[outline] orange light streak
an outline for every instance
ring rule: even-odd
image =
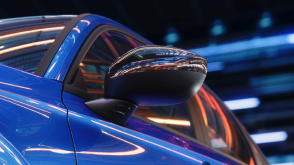
[[[124,36],[131,44],[134,48],[138,47],[138,45],[129,37],[124,35]]]
[[[94,123],[102,126],[113,130],[121,133],[132,137],[143,141],[154,145],[167,150],[180,155],[195,161],[201,163],[203,162],[199,160],[184,154],[179,152],[163,146],[147,140],[141,138],[131,134],[125,132],[111,127],[95,121],[94,120],[90,120]]]
[[[86,151],[76,152],[78,153],[85,154],[102,155],[108,155],[117,156],[134,155],[139,154],[145,152],[145,151],[146,150],[141,147],[125,140],[110,134],[104,131],[101,132],[105,134],[106,134],[122,141],[132,145],[136,147],[137,149],[130,151],[114,152],[96,152]]]
[[[83,154],[100,155],[117,156],[135,155],[138,154],[145,152],[145,151],[146,150],[141,147],[130,142],[115,136],[108,133],[104,131],[101,132],[107,135],[115,138],[132,145],[136,147],[137,149],[131,151],[113,152],[103,152],[85,151],[80,151],[75,153],[78,153]],[[60,149],[48,148],[30,148],[25,150],[26,151],[48,151],[63,154],[67,154],[74,153],[73,151],[69,151]]]
[[[91,23],[87,20],[81,20],[81,22],[83,22],[87,23],[87,26],[91,25],[89,24]]]
[[[53,105],[47,104],[47,106],[51,107],[60,111],[64,113],[67,113],[67,110],[57,107]]]
[[[11,84],[2,82],[0,82],[0,84],[2,84],[11,86],[25,89],[31,90],[33,89],[21,86]]]
[[[114,54],[118,59],[119,55],[116,50],[112,44],[104,34],[101,35],[104,40],[110,48]]]
[[[80,33],[80,28],[79,30],[76,26],[75,28],[72,29],[75,30],[79,33]]]
[[[255,165],[254,161],[252,157],[250,157],[250,160],[249,165]]]
[[[15,33],[11,34],[7,34],[7,35],[0,36],[0,39],[2,39],[16,36],[21,35],[32,33],[45,31],[49,31],[60,30],[64,29],[64,26],[59,26],[59,27],[43,28],[33,30],[29,30]]]
[[[27,107],[21,105],[8,100],[1,98],[0,99],[5,101],[16,105],[29,110],[36,113],[41,115],[47,118],[48,118],[50,117],[44,114],[31,109]]]
[[[157,118],[149,117],[145,117],[148,119],[153,121],[157,123],[164,124],[180,125],[186,126],[190,126],[190,121],[186,120],[181,120],[167,119]]]
[[[47,113],[51,114],[52,113],[45,110],[39,108],[28,104],[22,102],[8,97],[1,95],[0,96],[1,97],[3,97],[10,100],[17,102],[21,104],[23,104],[30,107],[34,108]]]
[[[54,41],[54,39],[51,39],[47,40],[34,42],[27,44],[25,44],[9,48],[1,50],[0,49],[0,54],[2,54],[14,51],[21,49],[22,49],[35,46],[47,44],[55,42]]]
[[[206,126],[208,126],[208,122],[207,115],[202,102],[198,94],[196,92],[195,97],[196,101],[198,104],[202,113],[204,120]]]
[[[60,149],[46,148],[30,148],[25,150],[26,151],[48,151],[62,154],[66,154],[75,153],[73,151],[69,151]]]
[[[217,108],[216,108],[218,112],[219,113],[222,120],[225,128],[226,138],[226,143],[228,146],[229,150],[231,150],[232,144],[232,136],[230,127],[226,117],[221,108],[217,102],[214,98],[214,97],[209,94],[210,97],[212,101]]]
[[[68,112],[68,113],[77,117],[83,118],[83,117],[72,112]]]
[[[209,105],[215,110],[216,110],[216,108],[210,99],[208,95],[204,89],[203,90],[203,86],[202,88],[201,86],[199,90],[202,94],[203,92],[204,98]]]

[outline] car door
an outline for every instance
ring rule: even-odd
[[[0,45],[1,43],[0,58],[0,164],[29,164],[33,165],[40,164],[75,164],[75,158],[74,149],[67,121],[67,110],[61,99],[62,83],[44,78],[33,74],[40,61],[59,34],[61,34],[68,22],[75,18],[75,16],[57,16],[53,17],[43,16],[35,16],[33,17],[17,18],[1,20],[0,31]]]
[[[103,97],[104,79],[105,71],[112,62],[124,53],[133,48],[150,43],[141,38],[131,31],[109,25],[101,25],[90,34],[84,42],[76,56],[74,63],[79,65],[72,66],[64,80],[63,102],[68,109],[68,119],[74,143],[77,160],[78,164],[181,164],[201,164],[204,162],[208,162],[212,164],[224,164],[216,159],[219,157],[210,151],[206,144],[195,138],[196,130],[193,126],[196,120],[192,120],[190,114],[184,115],[190,123],[190,128],[186,127],[168,127],[160,126],[155,123],[151,124],[146,121],[142,117],[134,115],[130,121],[124,126],[114,124],[107,121],[97,115],[85,106],[86,101]],[[183,103],[182,105],[166,107],[167,111],[178,109],[178,114],[185,111],[190,113],[189,103]],[[202,132],[198,130],[199,138],[203,140]],[[141,130],[145,124],[145,131]],[[140,109],[146,110],[147,106]],[[179,109],[186,109],[182,111]]]

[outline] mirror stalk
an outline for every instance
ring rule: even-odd
[[[116,99],[98,99],[86,102],[85,101],[85,105],[95,113],[100,116],[109,121],[113,123],[121,125],[125,125],[125,124],[137,108],[137,105],[130,102]]]

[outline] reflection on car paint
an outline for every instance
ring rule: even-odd
[[[204,147],[199,146],[198,150],[193,151],[185,149],[190,147],[183,138],[178,138],[184,146],[183,148],[147,135],[105,121],[100,117],[94,113],[84,105],[85,99],[79,97],[65,92],[63,94],[63,100],[69,111],[69,122],[74,140],[74,144],[76,148],[77,159],[80,164],[94,164],[101,163],[140,164],[200,164],[205,161],[211,162],[213,164],[224,164],[213,158],[217,158],[213,153]],[[136,145],[142,147],[145,151],[139,154],[122,156],[108,155],[96,155],[92,152],[111,152],[133,151],[137,149],[136,147],[114,137],[110,138],[105,132]],[[70,114],[70,112],[74,112],[83,118]],[[94,154],[82,154],[86,151]],[[201,151],[206,149],[206,152]]]
[[[9,141],[0,134],[0,164],[12,164],[25,165],[29,165],[27,161],[25,159],[17,150]]]
[[[8,83],[0,82],[0,84],[8,85],[11,86],[25,89],[31,90],[33,89],[29,88],[17,85],[10,84]]]
[[[127,135],[135,138],[146,142],[154,145],[167,150],[180,155],[195,161],[201,163],[203,162],[199,160],[187,155],[182,153],[169,148],[165,147],[161,145],[147,140],[133,135],[120,130],[114,128],[101,123],[96,121],[91,120],[93,123],[98,124],[107,128],[109,128],[116,131]]]
[[[0,67],[4,67],[15,70],[16,71],[26,74],[28,74],[28,75],[40,78],[43,78],[39,76],[32,73],[26,72],[27,71],[23,71],[19,69],[18,69],[8,66],[1,64],[0,63]]]
[[[134,150],[129,151],[113,152],[102,152],[84,151],[77,152],[75,153],[81,154],[99,155],[104,155],[119,156],[134,155],[139,154],[145,152],[145,149],[137,145],[125,140],[113,135],[106,132],[102,130],[102,134],[103,133],[110,136],[120,140],[124,142],[132,145],[136,147],[136,149]],[[29,148],[24,151],[47,151],[64,154],[74,153],[73,151],[68,151],[59,149],[51,148]]]
[[[39,152],[33,152],[35,153],[24,151],[29,148],[57,148],[69,151],[74,152],[70,133],[67,122],[67,109],[62,105],[61,96],[62,84],[58,82],[50,80],[16,69],[4,65],[0,65],[0,72],[6,75],[0,77],[0,90],[0,123],[1,127],[0,134],[13,144],[15,148],[26,160],[30,164],[44,164],[48,163],[53,164],[75,164],[75,157],[74,153],[67,154],[53,153],[53,152],[46,154]],[[20,85],[26,88],[20,88],[15,86],[5,85],[7,84]],[[0,146],[4,150],[4,154],[6,152],[4,147]],[[32,90],[25,89],[27,88]]]

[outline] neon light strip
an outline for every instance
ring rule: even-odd
[[[294,165],[294,162],[287,162],[289,163],[284,163],[272,164],[273,165]]]
[[[281,131],[277,132],[264,133],[256,134],[252,134],[251,136],[254,141],[258,144],[266,143],[279,142],[284,141],[286,140],[288,136],[286,132],[284,131]]]
[[[245,99],[234,100],[228,101],[224,101],[224,102],[228,107],[231,110],[236,110],[243,109],[254,108],[259,106],[260,102],[258,98],[247,98]]]
[[[169,119],[155,118],[151,117],[147,117],[147,119],[151,120],[157,123],[164,124],[178,125],[189,126],[190,126],[190,121],[186,120],[179,120]]]
[[[9,48],[2,50],[0,50],[0,54],[2,54],[14,51],[21,49],[22,49],[35,46],[47,44],[55,42],[54,41],[54,39],[50,39],[48,40],[40,41],[27,44],[17,46]]]
[[[43,28],[32,30],[24,31],[16,33],[6,35],[0,36],[0,39],[2,39],[16,36],[26,34],[38,32],[45,31],[49,31],[60,30],[64,29],[64,26],[60,26],[62,27],[55,27],[47,28]]]
[[[189,51],[194,52],[202,56],[209,56],[213,55],[230,53],[235,52],[251,49],[268,47],[289,44],[293,44],[294,42],[294,34],[289,34],[285,35],[281,35],[268,37],[260,38],[255,38],[250,40],[246,40],[229,43],[225,44],[217,45],[213,45],[205,47],[189,49]]]

